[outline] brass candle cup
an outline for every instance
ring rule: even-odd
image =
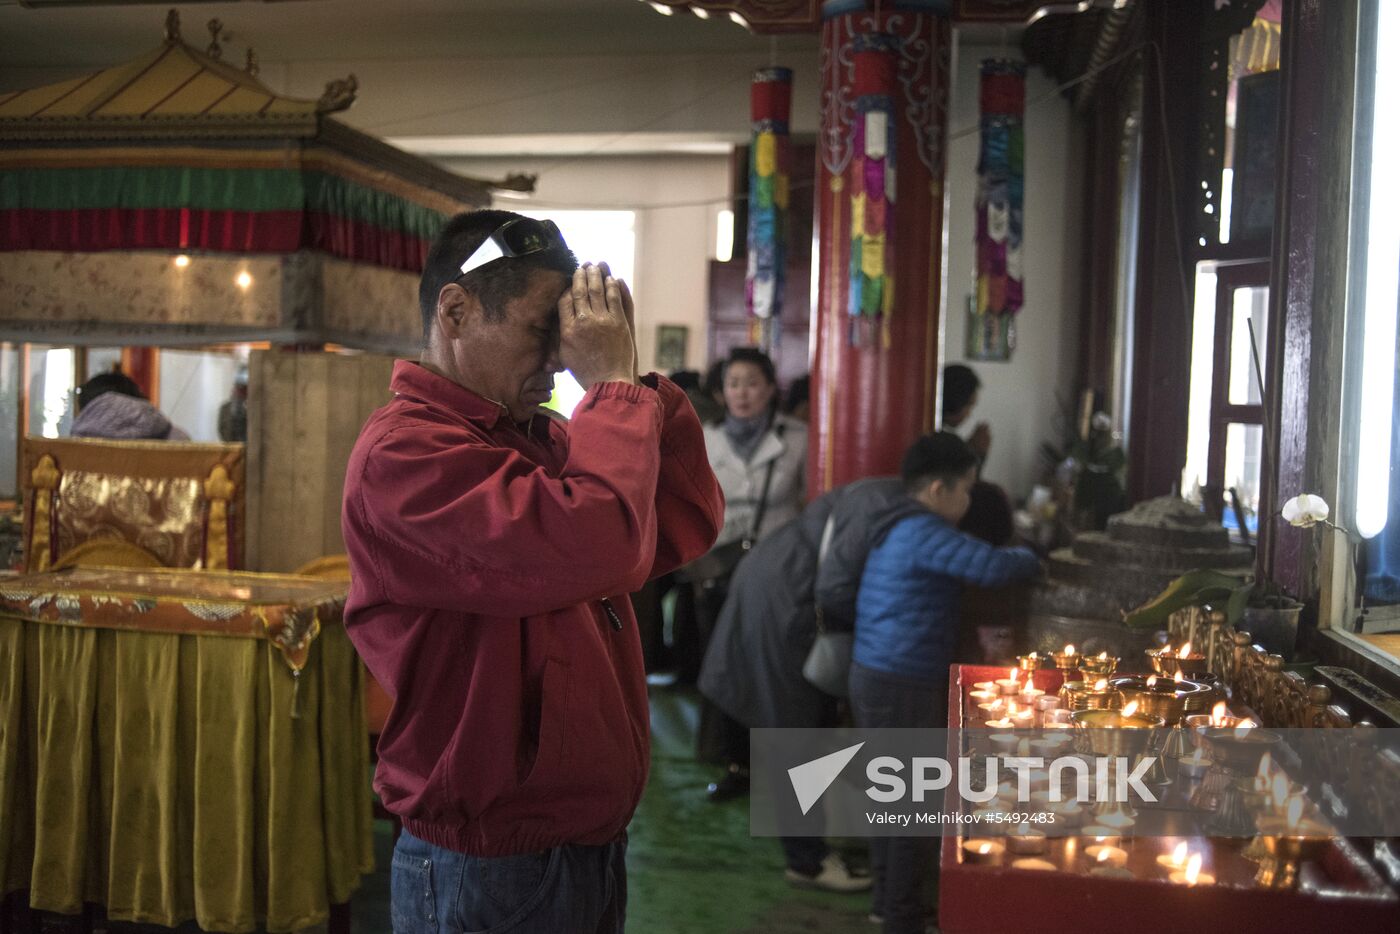
[[[1275,754],[1282,737],[1278,733],[1260,728],[1243,729],[1216,726],[1204,728],[1201,733],[1205,748],[1213,762],[1213,767],[1192,796],[1191,803],[1198,810],[1214,812],[1222,834],[1248,833],[1248,827],[1239,827],[1240,817],[1246,810],[1240,798],[1240,778],[1251,783],[1265,752]]]
[[[1262,860],[1255,881],[1262,887],[1274,889],[1291,889],[1297,886],[1301,863],[1320,859],[1330,842],[1327,828],[1315,821],[1305,820],[1291,825],[1282,817],[1268,817],[1258,820],[1259,840],[1269,857]]]
[[[1092,684],[1081,681],[1067,681],[1063,686],[1059,695],[1065,707],[1073,711],[1095,709],[1113,709],[1122,706],[1122,697],[1118,691],[1110,687],[1103,690],[1095,690]]]
[[[1033,672],[1040,669],[1045,659],[1038,655],[1033,655],[1017,656],[1018,667],[1024,672]]]
[[[1082,658],[1080,654],[1076,653],[1068,654],[1051,652],[1049,656],[1055,668],[1065,674],[1067,680],[1069,680],[1069,674],[1078,669]]]
[[[1079,669],[1083,674],[1083,680],[1090,683],[1100,679],[1110,678],[1114,674],[1120,659],[1112,656],[1102,657],[1085,655],[1080,658]]]
[[[1210,668],[1204,655],[1192,654],[1183,658],[1168,651],[1159,652],[1149,649],[1144,651],[1152,671],[1160,676],[1171,678],[1179,671],[1186,678],[1207,674]]]
[[[1236,727],[1224,726],[1207,728],[1203,734],[1209,754],[1215,762],[1236,775],[1252,778],[1258,771],[1260,761],[1266,752],[1275,753],[1282,740],[1280,733],[1258,727],[1240,730]]]
[[[1184,715],[1187,693],[1180,688],[1179,683],[1159,678],[1150,688],[1145,677],[1114,678],[1109,685],[1118,690],[1122,696],[1124,705],[1137,701],[1139,711],[1161,718],[1167,726],[1177,726]]]
[[[1147,750],[1153,738],[1153,730],[1162,728],[1165,724],[1160,717],[1150,716],[1140,712],[1125,716],[1120,710],[1096,709],[1077,710],[1070,716],[1078,738],[1084,742],[1087,751],[1097,756],[1138,756]]]

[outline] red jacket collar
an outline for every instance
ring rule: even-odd
[[[488,399],[412,361],[400,360],[395,363],[390,385],[393,393],[428,403],[446,406],[469,420],[480,424],[488,430],[493,428],[508,412],[504,405]],[[549,416],[535,414],[529,422],[529,433],[536,437],[548,437]]]

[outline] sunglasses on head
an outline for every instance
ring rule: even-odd
[[[518,257],[545,251],[552,248],[566,249],[566,245],[561,233],[553,221],[522,217],[507,221],[490,234],[474,251],[465,258],[460,267],[460,274],[464,275],[498,259]]]

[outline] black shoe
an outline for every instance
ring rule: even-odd
[[[726,772],[717,782],[710,783],[707,788],[707,798],[714,803],[719,803],[749,794],[750,781],[749,770],[745,767],[731,763]]]

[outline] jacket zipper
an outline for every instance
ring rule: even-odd
[[[602,598],[600,602],[608,618],[613,629],[619,632],[623,630],[623,623],[621,618],[611,603],[609,598]]]

